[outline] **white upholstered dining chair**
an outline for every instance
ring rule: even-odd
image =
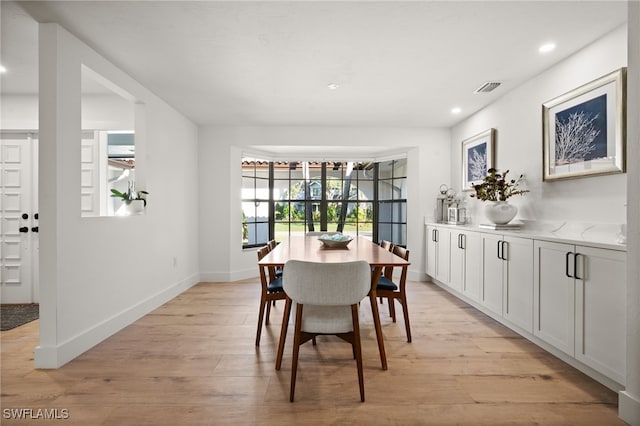
[[[353,353],[356,360],[361,400],[364,403],[364,385],[358,314],[358,303],[367,296],[371,288],[371,271],[367,261],[359,261],[340,263],[320,263],[291,260],[285,264],[283,279],[283,288],[288,297],[295,303],[296,309],[290,393],[290,401],[294,402],[299,346],[321,334],[335,335],[352,344]]]

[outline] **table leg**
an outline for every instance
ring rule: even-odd
[[[387,362],[380,319],[376,297],[376,290],[379,277],[382,272],[383,267],[375,267],[372,273],[372,287],[369,295],[377,341],[379,349],[382,367],[383,370],[387,370]]]
[[[285,303],[285,309],[283,315],[281,330],[278,347],[277,353],[276,364],[276,370],[280,370],[282,361],[288,326],[289,321],[292,302],[290,298],[287,297]]]

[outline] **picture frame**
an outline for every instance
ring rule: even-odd
[[[550,181],[616,173],[624,173],[626,169],[626,68],[621,68],[551,100],[542,105],[543,134],[543,181]]]
[[[472,191],[474,185],[479,184],[488,173],[489,168],[495,167],[494,162],[495,128],[491,128],[462,141],[462,191]]]

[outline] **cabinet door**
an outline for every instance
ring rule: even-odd
[[[461,292],[463,288],[463,284],[465,279],[465,265],[466,255],[463,244],[465,235],[464,233],[453,231],[450,235],[450,273],[449,286],[456,291]]]
[[[577,261],[576,286],[576,324],[575,357],[579,360],[620,383],[625,385],[626,357],[626,253],[618,251],[578,246],[575,252],[579,254]]]
[[[437,258],[437,246],[435,232],[436,227],[432,226],[426,226],[427,232],[426,238],[427,246],[426,272],[429,276],[434,279],[436,278]]]
[[[533,334],[548,343],[572,356],[574,355],[574,333],[575,317],[574,313],[575,289],[574,278],[567,276],[573,274],[573,268],[571,264],[567,266],[567,253],[575,252],[573,245],[552,242],[534,241],[534,321]]]
[[[437,259],[436,278],[444,284],[448,285],[450,280],[450,246],[451,230],[448,228],[437,228]]]
[[[463,244],[465,255],[465,259],[464,278],[462,292],[468,297],[476,301],[481,301],[480,297],[482,278],[482,240],[480,234],[475,232],[465,232],[463,239]]]
[[[502,256],[505,261],[506,268],[503,281],[503,293],[504,306],[503,317],[514,324],[531,333],[533,329],[533,240],[524,238],[504,237],[503,252]]]
[[[503,260],[498,255],[498,249],[502,239],[500,235],[486,234],[482,234],[483,269],[482,282],[481,303],[487,308],[496,314],[502,316],[502,302],[503,292],[502,288],[503,278]]]

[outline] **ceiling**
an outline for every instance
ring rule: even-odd
[[[1,76],[2,95],[37,93],[37,22],[57,22],[199,125],[450,127],[610,31],[626,23],[626,1],[573,1],[468,1],[379,1],[375,2],[247,1],[139,1],[2,2],[2,63],[9,71]],[[472,93],[486,81],[502,81],[502,85],[488,95]],[[551,40],[558,45],[553,52],[543,55],[537,52],[540,45]],[[455,105],[463,110],[457,116],[450,112]],[[328,83],[338,83],[338,90],[328,90]]]

